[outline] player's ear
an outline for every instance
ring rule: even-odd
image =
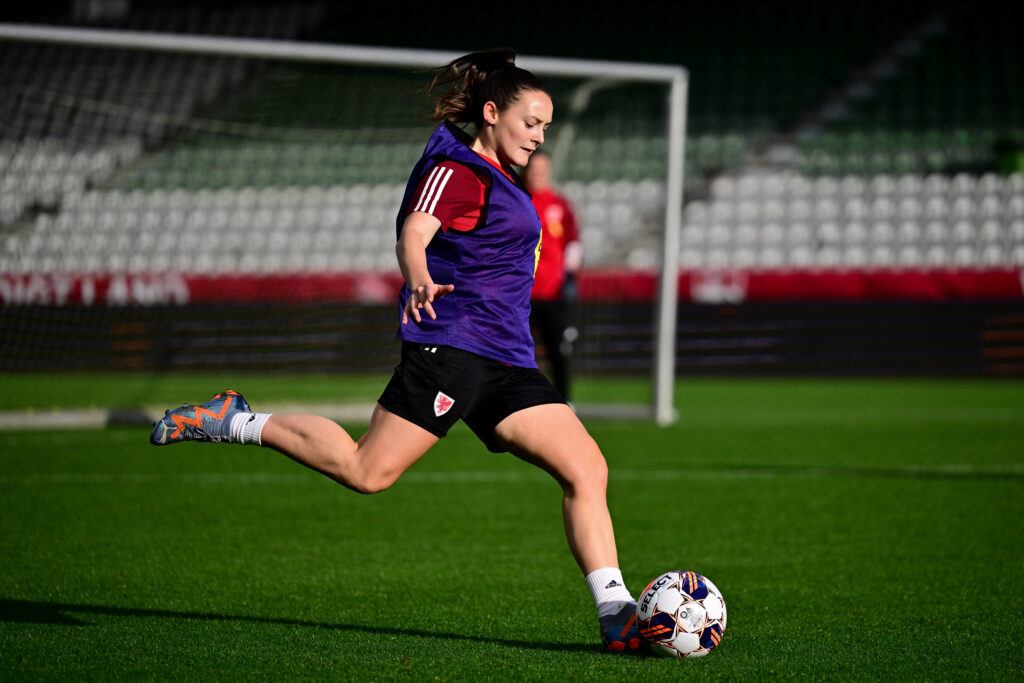
[[[498,116],[498,106],[492,101],[487,101],[483,107],[483,119],[487,124],[493,125],[497,122]]]

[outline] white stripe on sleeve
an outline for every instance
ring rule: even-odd
[[[436,178],[440,170],[440,166],[435,166],[431,171],[427,178],[427,180],[424,184],[422,193],[413,210],[416,211],[423,211],[425,206],[430,200],[430,196],[433,190],[433,186],[436,181]]]
[[[449,168],[441,181],[434,198],[427,212],[432,215],[444,189],[448,181],[453,174],[454,169]]]

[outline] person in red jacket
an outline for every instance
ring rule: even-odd
[[[579,332],[571,323],[571,308],[575,298],[576,274],[582,263],[583,251],[574,210],[566,198],[551,185],[551,158],[542,152],[535,152],[524,171],[524,181],[532,195],[532,200],[542,224],[541,249],[531,296],[531,324],[537,331],[549,359],[553,384],[566,400],[570,400],[570,357]]]

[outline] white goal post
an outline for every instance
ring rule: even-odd
[[[688,73],[683,66],[519,55],[517,64],[540,75],[663,84],[669,88],[665,210],[658,294],[654,367],[654,394],[650,417],[661,425],[671,424],[676,418],[673,402],[674,383],[679,239],[682,218]],[[446,63],[465,53],[459,52],[227,37],[97,29],[67,28],[36,25],[0,23],[0,39],[55,43],[71,45],[300,61],[345,63],[369,66],[428,68]]]

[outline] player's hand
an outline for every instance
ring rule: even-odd
[[[422,308],[433,321],[438,318],[431,304],[454,290],[454,284],[440,285],[432,283],[418,286],[412,290],[404,308],[401,323],[406,325],[410,317],[417,323],[422,322],[420,311]]]

